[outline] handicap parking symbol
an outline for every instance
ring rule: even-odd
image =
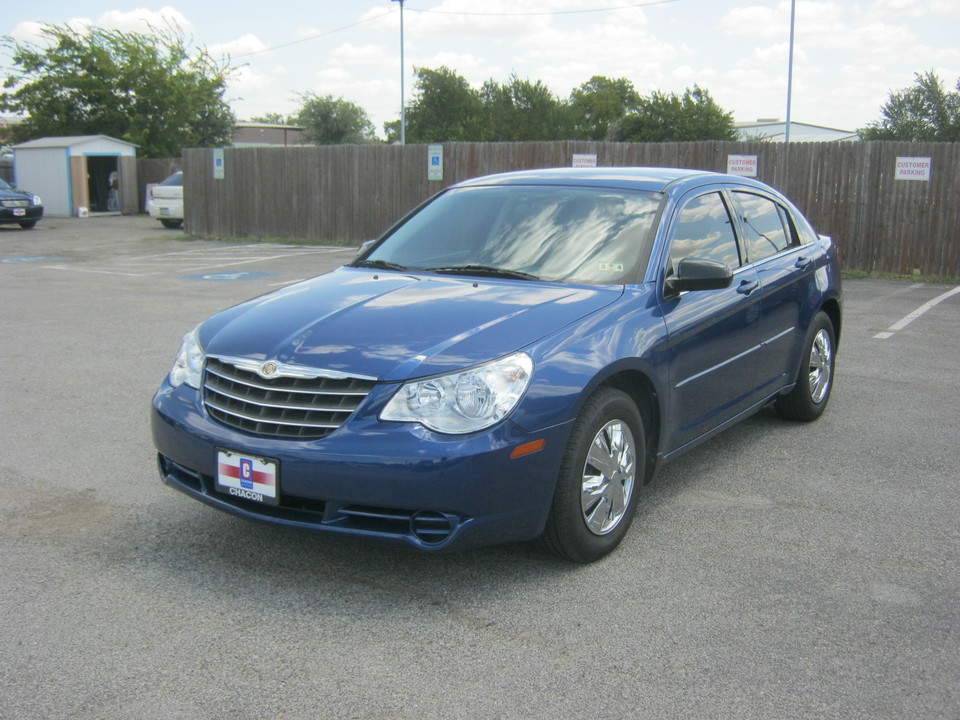
[[[185,276],[185,279],[192,280],[223,282],[232,282],[273,276],[277,273],[242,271],[226,271],[224,272],[207,273],[198,275]]]

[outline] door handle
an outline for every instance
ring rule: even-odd
[[[794,264],[797,269],[806,269],[810,267],[813,263],[813,259],[809,257],[803,256],[799,256]]]
[[[737,289],[737,292],[741,294],[748,295],[758,288],[760,285],[759,281],[755,280],[743,280]]]

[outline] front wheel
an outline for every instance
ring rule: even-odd
[[[22,221],[18,223],[22,229],[30,229],[34,228],[37,223],[37,220],[29,220],[27,221]]]
[[[584,563],[596,560],[611,552],[623,539],[633,519],[645,468],[645,444],[642,418],[634,402],[623,392],[610,388],[601,388],[586,403],[575,423],[563,457],[553,502],[541,542],[546,549],[566,560]]]
[[[794,388],[787,394],[777,399],[776,408],[780,415],[790,420],[809,421],[817,419],[824,411],[832,390],[835,365],[835,334],[832,322],[827,314],[821,311],[813,318],[804,347],[804,355]]]

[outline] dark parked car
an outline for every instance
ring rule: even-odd
[[[35,194],[15,188],[0,178],[0,224],[19,224],[21,228],[32,229],[43,215],[43,207],[41,198]]]
[[[153,399],[152,426],[164,482],[218,509],[282,525],[402,543],[429,551],[535,538],[564,558],[585,563],[616,548],[632,521],[640,488],[661,464],[772,402],[785,417],[809,421],[821,415],[830,396],[842,315],[838,252],[784,196],[757,181],[719,174],[673,169],[601,168],[518,172],[474,179],[448,188],[407,216],[343,268],[222,311],[186,335],[173,369]]]

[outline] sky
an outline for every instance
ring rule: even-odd
[[[0,18],[0,33],[20,42],[37,42],[42,24],[93,26],[142,32],[171,23],[180,26],[193,44],[234,65],[227,97],[239,121],[272,112],[286,116],[296,111],[302,92],[341,97],[364,108],[383,138],[383,123],[400,117],[401,97],[412,100],[415,67],[453,69],[477,89],[488,79],[509,83],[510,75],[542,81],[561,99],[595,75],[629,79],[640,93],[677,92],[700,85],[737,121],[786,117],[791,3],[787,0],[405,0],[403,4],[404,61],[401,71],[401,4],[395,0],[285,0],[277,5],[239,0],[223,3],[174,0],[168,5],[123,4],[122,0],[36,1],[6,3]],[[890,92],[913,85],[915,73],[934,70],[952,91],[960,78],[960,0],[863,0],[858,2],[795,0],[791,120],[852,131],[878,119]],[[10,69],[10,51],[0,48],[0,68]]]

